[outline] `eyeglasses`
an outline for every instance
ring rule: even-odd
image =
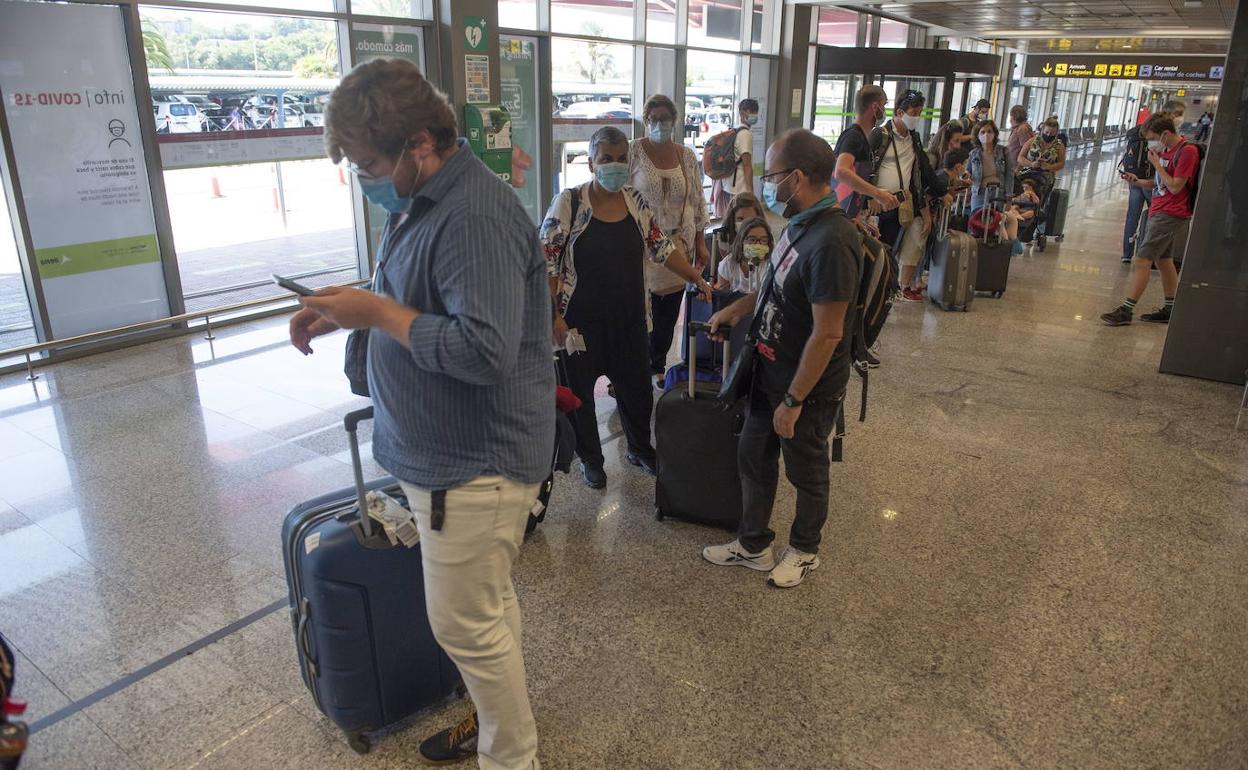
[[[377,163],[377,158],[362,166],[349,159],[344,156],[338,165],[358,178],[362,180],[373,180],[380,178],[367,170]]]
[[[777,176],[782,178],[792,173],[796,170],[794,167],[764,174],[760,178],[764,181],[769,181]]]
[[[744,244],[751,245],[770,245],[769,240],[765,237],[759,237],[747,236],[744,240]]]

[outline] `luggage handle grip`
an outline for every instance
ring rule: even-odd
[[[300,607],[300,617],[297,630],[297,636],[299,645],[312,676],[319,678],[319,666],[312,653],[308,628],[310,617],[310,604],[306,596],[302,601]]]
[[[699,333],[705,333],[709,337],[711,330],[710,322],[694,321],[688,321],[689,338],[688,385],[687,395],[691,399],[696,398],[696,338]],[[722,376],[726,379],[729,367],[730,341],[726,334],[723,344],[723,359]],[[732,326],[723,324],[718,327],[717,332],[730,334]]]
[[[363,536],[366,540],[372,536],[372,523],[368,511],[357,429],[360,422],[365,420],[372,419],[374,415],[374,408],[370,406],[348,413],[344,419],[344,426],[348,434],[357,498],[359,521]]]

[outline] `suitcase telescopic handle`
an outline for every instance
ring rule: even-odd
[[[348,413],[344,419],[344,426],[348,434],[353,470],[361,529],[365,538],[372,537],[372,523],[368,513],[360,450],[358,436],[358,426],[360,422],[374,418],[374,408],[370,406]]]
[[[689,357],[688,366],[689,370],[688,391],[688,397],[692,399],[696,397],[696,338],[699,333],[706,333],[709,337],[711,330],[711,323],[699,321],[690,321],[688,325],[689,334],[688,345]],[[726,378],[729,364],[730,342],[729,336],[731,331],[731,326],[721,324],[717,332],[725,334],[723,346],[723,370],[722,375]]]

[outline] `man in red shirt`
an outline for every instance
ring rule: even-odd
[[[1188,227],[1192,213],[1192,195],[1199,170],[1200,156],[1198,148],[1178,134],[1173,120],[1165,114],[1153,115],[1144,125],[1143,133],[1149,144],[1148,160],[1155,169],[1155,180],[1142,180],[1130,173],[1122,175],[1129,183],[1153,189],[1146,229],[1135,255],[1128,295],[1121,306],[1100,316],[1104,323],[1113,327],[1131,324],[1135,306],[1147,287],[1153,262],[1161,275],[1164,294],[1164,306],[1155,311],[1141,315],[1141,320],[1159,323],[1169,323],[1178,283],[1174,257],[1181,257],[1187,241]]]

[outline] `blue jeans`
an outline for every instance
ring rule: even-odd
[[[1129,194],[1129,202],[1123,238],[1123,261],[1129,260],[1134,257],[1136,235],[1141,217],[1151,201],[1151,192],[1132,184]]]

